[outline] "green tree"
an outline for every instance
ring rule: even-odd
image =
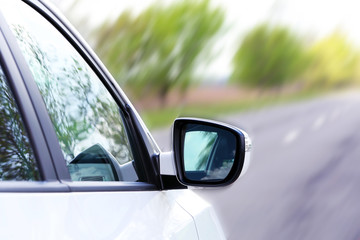
[[[266,87],[279,86],[289,81],[293,80],[305,69],[304,52],[302,41],[287,28],[282,26],[271,26],[267,24],[261,24],[254,28],[246,35],[238,49],[233,59],[233,67],[234,69],[231,78],[233,82],[241,83],[249,86]]]
[[[179,1],[174,4],[166,6],[155,4],[149,7],[137,16],[133,16],[129,11],[124,12],[113,22],[106,22],[95,32],[97,52],[119,83],[129,88],[135,95],[140,96],[144,94],[155,94],[163,100],[171,88],[175,87],[185,90],[194,79],[194,72],[200,54],[209,49],[209,44],[221,27],[224,21],[224,14],[221,8],[211,7],[209,0],[187,1]]]
[[[341,32],[334,32],[333,34],[317,42],[309,49],[308,53],[310,61],[309,67],[304,77],[309,88],[310,87],[331,87],[343,85],[350,83],[357,78],[359,63],[359,55],[357,50],[351,44]]]

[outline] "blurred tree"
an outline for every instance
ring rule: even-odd
[[[344,35],[339,32],[334,32],[334,33],[316,43],[309,49],[308,53],[310,61],[310,65],[305,74],[305,77],[308,87],[333,87],[350,83],[357,77],[359,64],[359,55],[357,50],[349,43]]]
[[[95,31],[97,52],[119,83],[129,88],[135,95],[140,96],[147,94],[156,94],[163,102],[170,88],[177,87],[184,91],[194,79],[194,70],[199,56],[204,50],[208,50],[212,39],[220,29],[224,21],[224,14],[221,8],[211,7],[209,0],[190,1],[190,0],[176,2],[171,5],[165,6],[154,4],[135,17],[128,11],[123,13],[113,22],[108,21]]]
[[[304,49],[302,42],[297,36],[292,33],[288,28],[280,26],[271,26],[267,24],[261,24],[250,31],[245,37],[237,51],[233,59],[233,65],[234,69],[231,78],[232,82],[239,82],[249,86],[266,87],[279,86],[288,81],[294,80],[305,68]]]

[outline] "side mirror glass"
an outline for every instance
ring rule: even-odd
[[[179,181],[186,185],[195,186],[217,186],[230,184],[238,178],[243,168],[245,159],[246,145],[249,140],[246,133],[241,130],[231,126],[211,121],[196,119],[182,119],[175,120],[174,127],[174,148],[176,165]]]
[[[208,181],[223,181],[229,173],[234,163],[236,148],[236,138],[234,134],[223,129],[207,126],[200,126],[196,124],[187,124],[185,127],[184,150],[184,155],[183,157],[185,174],[187,179],[195,181],[207,180]]]

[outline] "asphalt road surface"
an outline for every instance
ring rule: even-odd
[[[360,239],[360,93],[355,91],[350,93],[333,95],[316,99],[274,107],[254,112],[229,116],[217,119],[240,127],[246,130],[253,139],[252,162],[246,175],[228,187],[216,189],[195,189],[194,191],[212,203],[227,234],[227,239],[247,239],[251,240],[262,239],[327,239]],[[170,146],[170,134],[166,131],[158,131],[153,134],[163,150],[168,150]]]

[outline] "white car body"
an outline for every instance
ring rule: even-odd
[[[225,239],[222,229],[211,206],[205,201],[189,190],[178,190],[174,191],[125,192],[81,193],[0,193],[0,209],[2,216],[7,216],[1,218],[0,239],[190,239]]]

